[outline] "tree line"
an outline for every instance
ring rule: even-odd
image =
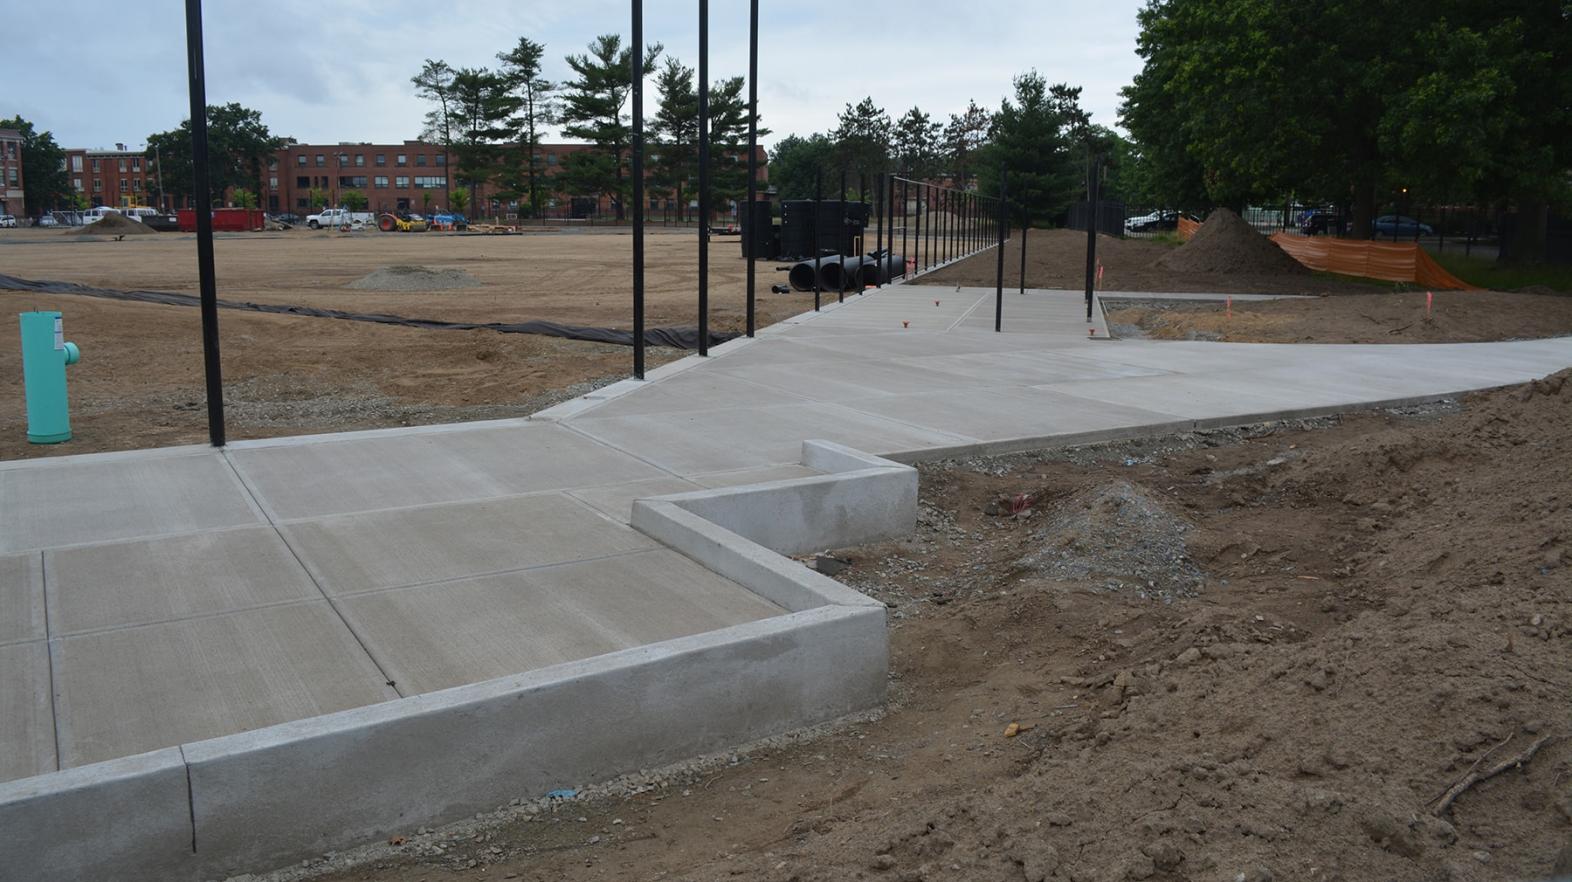
[[[611,198],[618,219],[624,219],[631,189],[630,156],[632,133],[628,104],[635,50],[614,33],[592,39],[585,51],[564,57],[572,77],[558,83],[544,78],[545,45],[523,36],[511,50],[497,54],[497,68],[453,68],[444,61],[428,59],[412,80],[417,94],[431,104],[421,136],[451,152],[457,182],[469,188],[472,199],[482,185],[493,184],[498,198],[519,202],[521,213],[540,215],[552,193]],[[673,198],[684,215],[697,170],[699,148],[698,93],[693,70],[669,55],[662,60],[662,45],[643,46],[639,63],[645,76],[655,75],[657,108],[648,118],[646,137],[650,185]],[[712,194],[722,200],[742,198],[746,188],[746,140],[749,120],[742,76],[715,80],[709,95]],[[566,153],[557,171],[548,171],[541,145],[547,129],[559,125],[564,136],[587,143],[587,149]]]

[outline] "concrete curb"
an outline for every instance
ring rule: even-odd
[[[523,798],[678,761],[873,709],[885,700],[888,653],[884,606],[776,553],[853,544],[905,533],[915,526],[917,475],[913,469],[826,441],[803,444],[803,463],[830,474],[641,500],[634,504],[635,527],[786,609],[783,615],[514,675],[0,784],[0,864],[7,879],[62,880],[88,878],[196,880],[264,870],[425,826],[441,825]]]

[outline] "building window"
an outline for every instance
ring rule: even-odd
[[[374,186],[379,189],[384,189],[388,187],[389,181],[387,176],[374,176]]]
[[[269,189],[277,189],[279,185],[278,183],[279,179],[276,175],[269,177]]]
[[[305,197],[298,197],[296,204],[297,208],[302,209],[309,209],[309,200]]]
[[[72,171],[80,173],[83,169],[83,162],[81,156],[73,156],[71,159]]]
[[[300,167],[306,167],[308,164],[308,157],[304,154],[299,154],[297,157],[297,165]]]
[[[418,154],[415,158],[415,162],[416,166],[423,167],[427,165],[427,155],[423,154]]]
[[[296,187],[300,189],[307,189],[312,186],[310,177],[306,176],[296,176]]]
[[[354,165],[357,167],[365,167],[365,154],[356,154],[354,158]]]
[[[277,171],[279,167],[279,160],[275,157],[270,160],[268,165],[269,171]]]
[[[401,190],[409,190],[409,178],[399,175],[393,179],[393,186]]]
[[[446,164],[447,154],[437,154],[435,157],[435,164],[440,167],[444,167]]]
[[[118,160],[118,170],[121,174],[125,174],[128,170],[127,165],[127,159],[123,157]]]
[[[100,160],[95,158],[91,162],[91,170],[96,173],[101,171]]]
[[[447,180],[445,176],[416,176],[414,179],[414,185],[416,189],[442,189],[446,187]]]
[[[558,163],[558,156],[554,153],[548,153],[546,156],[546,164],[549,166],[556,166]]]
[[[96,193],[102,191],[103,187],[101,178],[95,178],[93,181],[93,191]]]
[[[315,167],[325,167],[325,154],[315,154]]]
[[[376,154],[374,158],[374,164],[379,167],[386,167],[386,154]]]
[[[407,166],[407,155],[403,154],[395,154],[395,165],[399,167],[403,167]]]
[[[339,176],[337,185],[341,188],[357,188],[362,189],[366,187],[367,179],[365,176]]]
[[[131,170],[134,172],[141,172],[141,157],[133,157],[131,160]]]
[[[8,169],[8,181],[11,186],[17,186],[19,181],[18,174],[18,170],[15,166]]]

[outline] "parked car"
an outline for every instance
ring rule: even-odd
[[[1418,222],[1415,218],[1399,215],[1386,215],[1377,218],[1372,225],[1376,236],[1401,237],[1427,236],[1434,235],[1434,230],[1428,225]]]
[[[13,228],[17,227],[17,223],[15,217],[9,214],[0,215],[0,228]]]
[[[1305,236],[1320,235],[1345,235],[1346,223],[1343,217],[1332,211],[1318,210],[1306,213],[1301,219],[1299,226],[1300,232]]]
[[[322,210],[317,214],[309,215],[306,219],[306,224],[310,229],[329,228],[334,228],[359,224],[363,225],[375,223],[376,215],[371,212],[352,212],[345,209],[335,208]]]
[[[52,214],[43,214],[36,221],[35,226],[42,227],[54,227],[60,225]]]
[[[1180,212],[1171,210],[1160,210],[1144,215],[1126,219],[1124,228],[1128,232],[1147,232],[1176,229]]]

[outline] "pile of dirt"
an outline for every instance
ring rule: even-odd
[[[1189,242],[1158,259],[1155,264],[1158,268],[1187,273],[1218,273],[1252,275],[1278,274],[1287,275],[1309,275],[1310,271],[1229,209],[1220,208],[1213,211]]]
[[[414,265],[395,265],[380,268],[350,283],[345,287],[360,290],[407,292],[423,292],[481,287],[482,282],[462,269],[433,267]]]
[[[1205,574],[1192,562],[1185,537],[1190,525],[1147,491],[1126,481],[1115,481],[1107,485],[1087,488],[1067,498],[1046,504],[1046,523],[1033,531],[1032,542],[1041,546],[1016,562],[1020,568],[1042,578],[1099,582],[1104,590],[1129,592],[1138,597],[1155,597],[1167,600],[1197,593],[1205,582]]]
[[[99,220],[86,226],[71,228],[64,232],[69,235],[78,235],[111,236],[156,234],[157,231],[139,222],[131,220],[119,214],[108,214]]]

